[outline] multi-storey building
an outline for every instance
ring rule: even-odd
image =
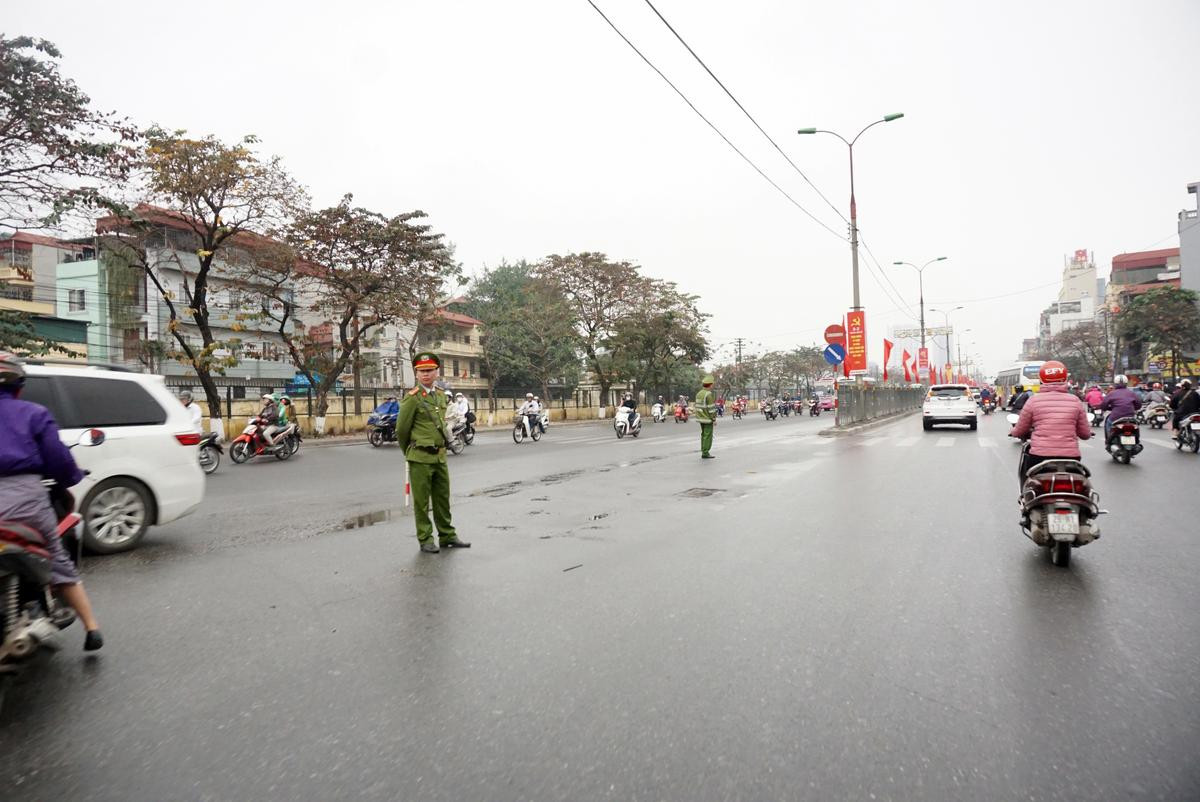
[[[57,314],[56,273],[59,263],[69,263],[86,257],[90,248],[84,245],[24,232],[18,232],[0,240],[0,309],[27,315],[34,332],[56,343],[70,353],[55,355],[97,358],[89,347],[91,333],[86,322],[61,317]]]

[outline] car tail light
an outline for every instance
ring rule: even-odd
[[[201,438],[200,433],[181,433],[179,434],[175,434],[175,437],[180,444],[184,446],[195,446],[199,445]]]

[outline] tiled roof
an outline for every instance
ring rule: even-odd
[[[1112,261],[1112,267],[1114,271],[1150,267],[1161,265],[1165,266],[1171,257],[1180,257],[1180,248],[1169,248],[1151,251],[1127,253],[1115,256]]]

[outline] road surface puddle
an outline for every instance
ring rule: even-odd
[[[348,530],[368,527],[391,520],[395,513],[391,510],[380,510],[363,514],[346,519],[342,522],[341,527],[344,530]]]
[[[723,489],[696,487],[681,492],[676,495],[692,498],[702,498],[712,496],[723,492]]]

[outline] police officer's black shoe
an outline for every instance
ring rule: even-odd
[[[471,548],[471,543],[460,539],[455,535],[448,539],[441,540],[441,546],[445,548]]]
[[[84,650],[89,651],[99,650],[103,646],[104,642],[101,632],[97,629],[86,632]]]
[[[715,455],[707,454],[702,454],[701,457],[703,459],[712,459],[716,458]]]
[[[420,551],[427,553],[437,553],[441,550],[438,545],[434,540],[430,539],[420,544]]]

